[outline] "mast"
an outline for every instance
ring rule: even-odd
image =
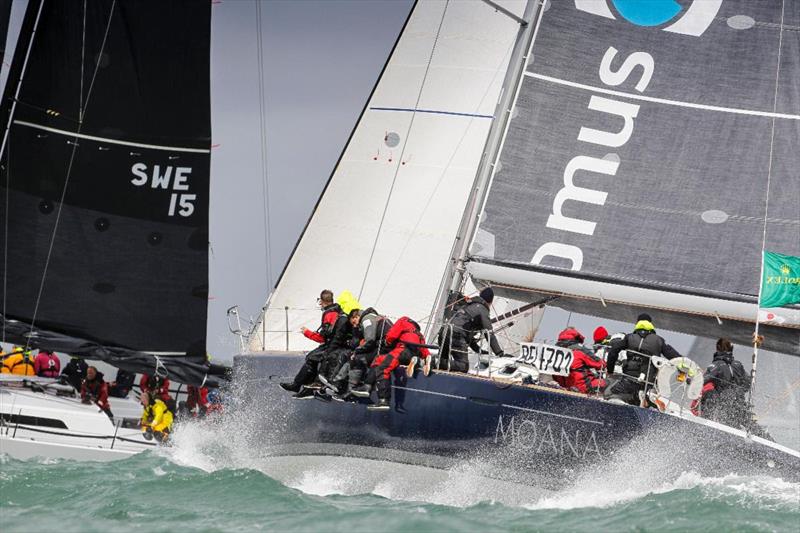
[[[511,113],[531,50],[538,22],[541,18],[541,3],[537,0],[528,0],[521,20],[500,9],[494,2],[483,0],[484,2],[517,21],[520,25],[502,88],[502,92],[494,113],[494,119],[485,145],[484,152],[451,252],[431,313],[431,318],[425,335],[430,336],[434,331],[436,324],[441,322],[448,295],[459,288],[464,282],[466,270],[464,264],[472,239],[477,229],[481,211],[499,156],[503,137],[511,118]]]

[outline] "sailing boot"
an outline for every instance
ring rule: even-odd
[[[379,411],[388,411],[391,407],[390,403],[391,391],[391,382],[386,379],[379,379],[376,383],[377,394],[379,399],[378,402],[372,405],[368,406],[368,410]]]
[[[289,392],[298,393],[300,390],[301,388],[302,387],[293,382],[283,382],[278,385],[284,390]]]
[[[315,390],[306,387],[302,387],[300,391],[293,396],[293,398],[301,400],[306,399],[313,399],[315,396]]]
[[[369,398],[371,394],[371,387],[366,384],[362,384],[351,388],[350,393],[354,396],[362,398]]]
[[[373,411],[389,411],[391,408],[389,400],[385,398],[381,398],[377,403],[367,406],[367,409]]]

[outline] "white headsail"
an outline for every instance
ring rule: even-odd
[[[314,302],[322,289],[353,292],[365,306],[369,305],[390,316],[410,315],[424,323],[431,311],[483,152],[520,26],[518,21],[484,1],[418,1],[344,152],[251,337],[250,350],[303,350],[312,344],[297,331],[302,326],[313,327],[320,317]],[[523,0],[496,2],[503,9],[521,18],[526,4]]]

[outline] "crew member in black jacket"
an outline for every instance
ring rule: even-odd
[[[646,383],[653,383],[657,372],[655,367],[650,361],[651,356],[662,356],[668,359],[680,357],[679,353],[660,336],[656,332],[649,314],[643,313],[638,316],[634,331],[620,339],[612,340],[607,357],[607,368],[613,372],[620,350],[627,350],[627,359],[623,365],[622,375],[616,375],[614,380],[606,390],[606,397],[617,397],[631,404],[640,405],[639,392],[645,389]]]
[[[478,353],[482,353],[475,336],[488,331],[490,347],[493,353],[498,356],[503,356],[504,354],[492,330],[492,324],[489,316],[490,306],[493,300],[494,295],[492,287],[487,287],[480,291],[478,297],[471,298],[468,304],[461,307],[455,312],[446,328],[444,339],[442,343],[442,353],[439,364],[440,368],[458,372],[467,372],[469,367],[468,346]]]

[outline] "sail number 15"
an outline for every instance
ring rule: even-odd
[[[534,367],[542,373],[546,374],[564,376],[569,375],[570,368],[574,358],[572,350],[562,347],[540,343],[521,343],[521,351],[517,361]]]
[[[195,208],[194,204],[197,195],[188,192],[190,188],[191,167],[175,167],[168,165],[162,169],[160,165],[155,165],[150,169],[146,163],[136,163],[130,168],[133,177],[130,181],[134,186],[141,187],[149,184],[149,188],[176,191],[171,193],[167,215],[171,217],[177,215],[188,217],[194,213]]]

